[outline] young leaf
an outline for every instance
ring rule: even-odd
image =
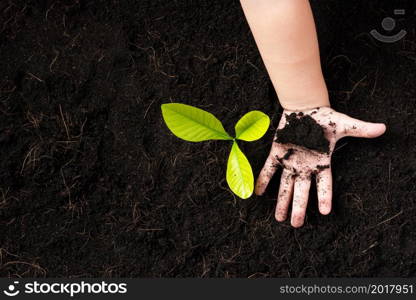
[[[265,114],[259,111],[251,111],[243,116],[237,123],[235,127],[236,139],[247,141],[254,141],[260,139],[265,133],[270,125],[270,121],[269,117]]]
[[[239,148],[236,142],[234,140],[232,147],[228,160],[227,166],[226,179],[229,186],[232,191],[238,196],[243,199],[247,199],[252,195],[254,188],[254,178],[251,166],[248,160],[244,154]]]
[[[214,115],[196,107],[178,103],[171,103],[167,104],[162,104],[161,108],[164,121],[173,134],[182,139],[193,142],[196,142],[214,139],[217,140],[232,140],[232,137],[230,137],[223,127],[221,123]]]

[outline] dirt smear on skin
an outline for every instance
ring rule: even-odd
[[[292,144],[304,147],[311,150],[315,150],[322,153],[329,153],[329,141],[325,138],[323,129],[313,118],[307,115],[293,113],[289,115],[286,115],[287,123],[285,127],[276,131],[276,135],[275,142],[286,144]]]

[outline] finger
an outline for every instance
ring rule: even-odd
[[[286,220],[288,212],[289,205],[292,198],[294,184],[295,180],[293,175],[289,170],[284,169],[282,173],[281,178],[278,196],[276,208],[275,215],[276,220],[280,222]]]
[[[318,202],[319,210],[321,214],[326,215],[330,213],[332,205],[332,175],[331,170],[332,169],[328,168],[319,172],[316,176],[317,191],[318,197]]]
[[[294,192],[292,210],[291,223],[293,227],[301,227],[304,223],[304,218],[305,218],[308,199],[311,182],[310,177],[301,175],[303,176],[296,177],[294,185]]]
[[[376,123],[366,122],[344,115],[344,118],[342,122],[344,126],[340,133],[341,137],[346,136],[366,138],[375,138],[383,134],[386,130],[385,124],[381,123]]]
[[[255,192],[257,195],[261,195],[264,193],[267,186],[269,182],[273,176],[276,170],[279,163],[275,156],[271,153],[270,153],[259,175],[256,183]]]

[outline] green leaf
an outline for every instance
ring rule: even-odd
[[[260,139],[266,132],[270,124],[270,120],[268,116],[262,112],[258,111],[251,111],[243,116],[237,123],[235,127],[236,137],[238,139],[246,141],[254,141]]]
[[[229,186],[232,191],[238,196],[243,199],[247,199],[252,195],[254,188],[254,178],[251,166],[248,160],[244,154],[239,148],[236,142],[234,140],[232,147],[228,160],[227,167],[226,179]]]
[[[163,118],[167,126],[172,132],[176,136],[187,141],[196,142],[215,139],[216,140],[232,140],[232,137],[230,137],[223,127],[221,123],[214,115],[203,110],[195,107],[179,103],[170,103],[161,105]]]

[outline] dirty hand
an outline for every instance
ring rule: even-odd
[[[276,220],[280,222],[287,218],[289,206],[293,197],[291,221],[292,226],[299,227],[303,225],[306,212],[312,174],[316,179],[319,207],[319,211],[325,215],[331,212],[332,192],[331,157],[337,140],[347,136],[366,138],[374,138],[383,134],[387,128],[384,124],[363,122],[336,111],[328,107],[322,107],[305,111],[284,111],[277,130],[270,153],[260,174],[257,181],[255,191],[257,195],[263,194],[270,180],[279,165],[283,168],[275,213]]]

